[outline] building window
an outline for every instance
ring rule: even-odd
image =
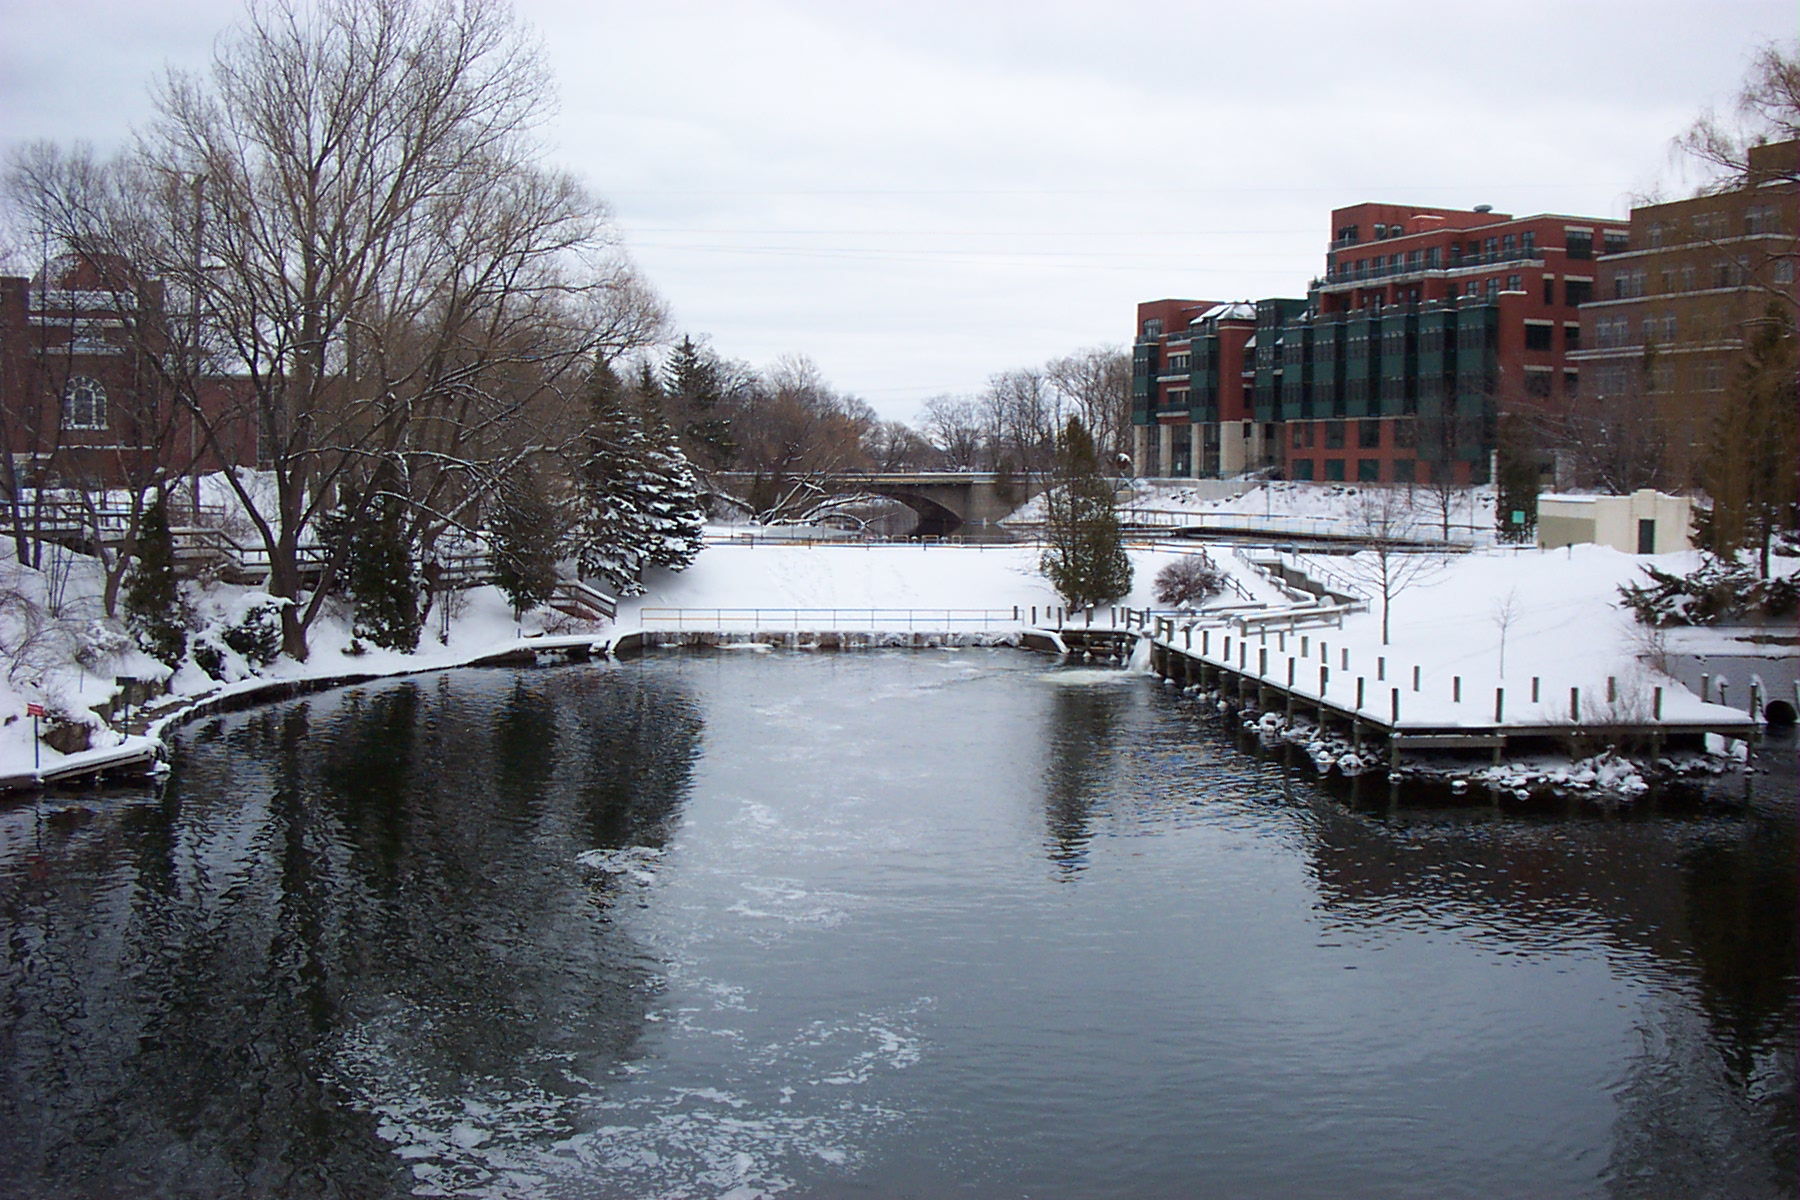
[[[1357,460],[1357,481],[1362,482],[1375,482],[1379,481],[1380,460],[1371,458],[1362,458]]]
[[[1439,268],[1440,264],[1440,252],[1439,248],[1434,246],[1426,249],[1424,259],[1426,268],[1434,270]]]
[[[1543,304],[1547,306],[1555,305],[1555,276],[1547,275],[1542,278],[1543,292]]]
[[[1610,254],[1626,253],[1629,249],[1629,236],[1626,231],[1616,230],[1606,230],[1603,234],[1603,253]]]
[[[1662,321],[1662,341],[1664,345],[1673,344],[1677,339],[1677,333],[1678,329],[1677,318],[1674,314],[1666,314]]]
[[[1291,444],[1293,448],[1298,449],[1303,448],[1304,444],[1303,437],[1303,425],[1300,423],[1294,423],[1291,428]]]
[[[1744,232],[1748,235],[1776,232],[1773,209],[1765,206],[1753,206],[1746,209],[1744,215]]]
[[[1545,399],[1549,398],[1551,394],[1552,375],[1549,371],[1540,370],[1524,372],[1524,388],[1526,395],[1536,398]]]
[[[69,379],[62,393],[61,428],[73,430],[105,430],[108,425],[106,395],[100,383],[89,377],[77,376]]]
[[[1485,254],[1491,257],[1497,253],[1497,239],[1493,237],[1484,238],[1483,245],[1483,250]]]
[[[1739,275],[1736,264],[1728,260],[1723,260],[1715,264],[1714,281],[1714,286],[1718,288],[1729,288],[1739,286]]]
[[[1566,255],[1572,259],[1590,259],[1593,255],[1593,239],[1591,231],[1568,231],[1565,236]]]
[[[1576,307],[1592,300],[1592,280],[1586,280],[1566,279],[1564,286],[1564,298],[1566,306]]]
[[[1563,328],[1564,336],[1564,351],[1571,351],[1578,350],[1581,344],[1580,325],[1571,323],[1565,323]]]
[[[1310,459],[1302,459],[1294,461],[1291,465],[1293,479],[1301,481],[1312,481],[1314,477],[1314,462]]]
[[[1144,322],[1144,336],[1150,338],[1159,337],[1163,331],[1163,322],[1159,319],[1151,319]]]
[[[1722,389],[1722,370],[1721,365],[1717,360],[1706,362],[1702,368],[1702,376],[1703,390],[1716,391]]]
[[[1513,252],[1516,246],[1515,236],[1511,234],[1507,234],[1502,237],[1501,249],[1505,252],[1509,254]]]
[[[1565,371],[1563,377],[1563,390],[1565,399],[1575,399],[1580,395],[1579,383],[1579,373],[1575,371]]]
[[[1507,276],[1505,290],[1513,292],[1523,291],[1522,276],[1515,274]]]
[[[1498,294],[1500,281],[1497,278],[1486,280],[1485,289],[1486,297],[1491,300],[1496,298]]]
[[[1345,480],[1345,460],[1341,457],[1325,459],[1325,480],[1330,481],[1340,482]]]
[[[1795,280],[1796,274],[1794,261],[1788,257],[1776,262],[1773,269],[1773,281],[1778,284],[1792,284]]]
[[[1416,462],[1411,459],[1401,459],[1393,462],[1393,477],[1395,482],[1404,483],[1411,483],[1415,481],[1415,474]]]
[[[1394,443],[1397,448],[1413,448],[1416,444],[1416,421],[1411,418],[1394,421]]]
[[[1525,326],[1524,332],[1525,346],[1526,350],[1547,351],[1552,350],[1553,334],[1553,326],[1547,323],[1543,324],[1530,323]]]
[[[1528,254],[1535,254],[1535,231],[1524,231],[1521,236],[1521,244],[1524,251]]]
[[[1325,443],[1327,449],[1342,449],[1345,445],[1345,423],[1340,420],[1326,422],[1326,439]]]
[[[1376,448],[1380,446],[1380,421],[1371,419],[1358,420],[1358,444],[1360,448]]]

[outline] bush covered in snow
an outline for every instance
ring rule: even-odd
[[[1754,569],[1730,560],[1708,557],[1696,571],[1684,576],[1644,566],[1649,582],[1644,585],[1625,584],[1619,588],[1622,600],[1641,623],[1654,626],[1705,625],[1790,616],[1800,607],[1796,576],[1760,578]]]
[[[1163,567],[1154,578],[1155,595],[1159,603],[1168,606],[1197,605],[1225,589],[1225,576],[1206,556],[1196,554],[1181,557]]]

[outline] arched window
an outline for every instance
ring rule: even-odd
[[[61,424],[64,429],[107,429],[106,393],[98,381],[87,377],[77,376],[69,379],[63,391]]]

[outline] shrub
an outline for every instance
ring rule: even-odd
[[[282,649],[282,602],[272,597],[247,605],[239,621],[223,630],[219,637],[225,644],[255,666],[267,666],[280,656]],[[196,650],[196,662],[200,658]]]
[[[1171,606],[1194,606],[1223,591],[1225,584],[1224,574],[1205,557],[1200,555],[1186,555],[1168,564],[1157,573],[1154,581],[1155,595],[1160,604]]]
[[[1792,576],[1761,579],[1755,570],[1728,559],[1708,557],[1696,571],[1684,576],[1644,566],[1649,582],[1643,585],[1623,584],[1619,590],[1622,601],[1641,623],[1654,626],[1709,625],[1758,617],[1778,618],[1792,615],[1800,605],[1800,581]]]

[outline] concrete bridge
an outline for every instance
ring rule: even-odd
[[[966,524],[991,524],[1007,516],[1045,489],[1047,481],[1043,476],[1019,474],[1004,476],[994,472],[869,472],[851,471],[831,475],[824,483],[828,490],[837,494],[866,493],[890,498],[908,506],[919,515],[918,533],[925,536],[943,536]],[[748,473],[728,472],[714,477],[729,487],[748,489],[756,478]]]

